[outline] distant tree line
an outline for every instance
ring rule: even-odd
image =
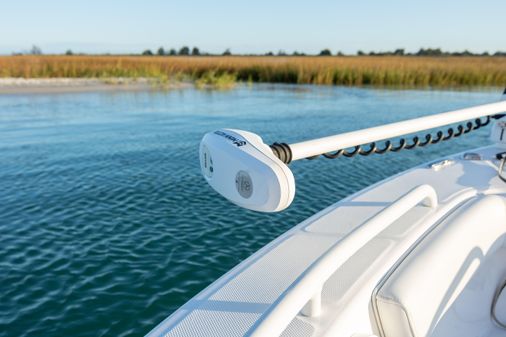
[[[422,48],[415,52],[406,52],[405,49],[400,48],[393,51],[383,51],[377,52],[373,51],[367,52],[360,50],[355,54],[346,54],[341,51],[339,51],[334,54],[331,50],[326,48],[320,51],[317,55],[320,56],[351,56],[355,55],[362,56],[506,56],[506,52],[498,51],[492,54],[488,52],[478,53],[474,53],[467,50],[460,52],[452,52],[444,51],[439,48]],[[177,55],[184,56],[197,56],[201,55],[208,56],[216,56],[220,55],[227,56],[233,55],[248,56],[260,56],[260,54],[232,54],[231,50],[227,49],[221,54],[202,53],[197,47],[193,47],[190,52],[190,47],[184,46],[177,50],[173,48],[166,50],[162,47],[157,50],[156,55],[165,56],[173,56]],[[262,55],[265,56],[303,56],[312,55],[297,51],[290,54],[283,50],[280,50],[276,53],[270,51]],[[142,55],[149,56],[155,55],[150,49],[148,49],[142,52]]]
[[[351,56],[355,55],[362,56],[465,56],[497,56],[506,57],[506,51],[498,51],[494,53],[485,52],[481,53],[474,53],[467,50],[460,52],[452,52],[444,51],[439,48],[422,48],[415,52],[407,52],[402,47],[393,51],[381,51],[377,52],[373,51],[367,52],[360,50],[355,54],[346,54],[340,51],[334,53],[327,48],[322,50],[316,55],[321,56]],[[160,47],[154,52],[149,49],[144,50],[141,54],[145,56],[151,56],[155,55],[162,56],[216,56],[220,55],[227,56],[233,55],[250,56],[259,56],[262,54],[233,54],[228,47],[223,53],[214,54],[203,52],[197,47],[191,48],[187,46],[183,46],[177,50],[174,48],[167,49]],[[302,52],[296,51],[290,54],[283,50],[279,50],[276,54],[271,51],[261,55],[268,56],[305,56],[309,55],[314,56],[314,54],[306,54]],[[29,50],[18,52],[14,52],[13,55],[43,55],[42,49],[34,44]],[[68,49],[64,54],[69,56],[74,55],[86,55],[82,53],[75,54],[72,50]]]
[[[201,52],[199,48],[195,47],[191,48],[187,46],[183,46],[178,50],[171,48],[167,50],[160,46],[155,53],[149,49],[144,50],[141,55],[147,56],[151,56],[155,55],[162,56],[177,56],[175,55],[184,56],[203,56],[220,55],[227,56],[232,55],[231,50],[227,48],[223,53],[219,54],[213,54],[206,52]]]
[[[16,55],[42,55],[43,53],[41,48],[35,45],[31,45],[33,46],[28,50],[20,52],[14,52],[11,54]]]
[[[396,49],[395,51],[377,52],[372,51],[366,54],[362,51],[358,51],[357,55],[361,56],[365,55],[374,56],[393,56],[397,55],[402,56],[506,56],[506,52],[498,51],[492,54],[488,52],[478,53],[474,53],[467,50],[460,52],[452,52],[444,51],[439,48],[426,48],[428,49],[421,48],[417,52],[413,53],[405,52],[405,49]]]
[[[148,56],[156,55],[161,56],[174,56],[178,55],[183,56],[190,56],[211,55],[207,53],[202,53],[198,47],[193,47],[191,50],[189,46],[184,46],[177,50],[174,48],[166,49],[163,47],[159,47],[157,51],[155,53],[149,49],[144,50],[141,55]]]

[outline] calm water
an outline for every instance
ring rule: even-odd
[[[295,162],[291,165],[297,180],[297,195],[291,208],[279,214],[259,214],[233,206],[215,194],[204,182],[199,173],[198,143],[205,132],[222,127],[240,128],[260,134],[268,144],[277,141],[290,142],[497,100],[500,92],[473,92],[398,91],[318,87],[271,86],[264,85],[224,92],[195,91],[98,93],[0,96],[0,336],[141,336],[203,288],[259,248],[313,213],[370,184],[420,163],[470,147],[486,145],[488,129],[479,131],[462,139],[420,150],[363,158]]]

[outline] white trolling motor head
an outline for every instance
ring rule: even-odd
[[[275,155],[270,147],[263,142],[261,137],[253,133],[240,130],[228,129],[222,129],[205,134],[200,145],[200,163],[202,172],[209,185],[221,195],[235,204],[247,209],[264,212],[276,212],[287,208],[293,200],[295,193],[295,182],[293,174],[286,164]]]

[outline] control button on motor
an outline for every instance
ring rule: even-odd
[[[243,197],[247,199],[247,198],[251,197],[253,191],[253,187],[251,178],[249,174],[245,171],[239,171],[236,176],[235,182],[236,184],[236,188],[239,194]]]

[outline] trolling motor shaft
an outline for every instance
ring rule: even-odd
[[[292,161],[306,158],[313,159],[320,155],[324,155],[328,158],[335,158],[344,153],[348,158],[358,154],[367,155],[374,153],[381,154],[390,151],[396,152],[404,148],[411,149],[415,147],[438,143],[478,129],[489,124],[490,118],[501,118],[500,113],[506,111],[506,101],[494,103],[432,115],[360,130],[340,134],[301,142],[289,145],[285,143],[275,143],[271,145],[271,149],[280,160],[287,164]],[[419,137],[414,137],[412,145],[402,138],[399,146],[393,148],[392,141],[387,141],[382,149],[377,148],[375,142],[406,135],[469,120],[465,126],[459,125],[456,129],[450,128],[445,136],[441,130],[433,137],[429,133],[421,141]],[[361,147],[365,144],[370,144],[369,150],[365,150]],[[350,152],[344,152],[345,148],[356,148]],[[482,117],[486,117],[483,122]],[[474,124],[470,120],[474,120]]]

